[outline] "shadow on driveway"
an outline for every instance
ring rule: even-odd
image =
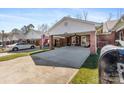
[[[54,50],[49,51],[41,53],[35,54],[31,56],[35,64],[38,65],[50,66],[61,67],[76,68],[80,68],[90,54],[90,50],[88,48],[76,47],[63,47],[61,48],[57,48]]]
[[[71,68],[75,68],[77,67],[73,67],[62,64],[48,60],[47,58],[47,60],[45,59],[32,56],[31,55],[33,62],[34,62],[36,66],[37,65],[41,66],[39,65],[43,66],[47,66],[58,67],[62,67]]]

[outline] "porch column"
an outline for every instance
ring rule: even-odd
[[[50,35],[49,38],[49,48],[50,50],[54,48],[53,43],[53,35]]]
[[[97,32],[94,31],[90,32],[90,50],[91,54],[96,54],[97,53],[97,49],[96,38],[96,33]]]

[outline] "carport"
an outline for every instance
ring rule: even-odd
[[[64,43],[63,46],[68,46],[67,39],[69,37],[76,36],[74,37],[81,36],[89,36],[89,44],[90,46],[89,47],[91,54],[96,54],[97,49],[96,46],[96,36],[95,31],[92,31],[90,32],[76,33],[71,33],[67,34],[66,32],[66,34],[54,35],[50,35],[49,40],[49,49],[54,49],[55,45],[54,47],[55,40],[54,42],[54,37],[58,36],[63,37],[64,37],[64,41],[63,39]],[[76,46],[84,48],[84,47],[79,44],[80,45],[74,45],[70,44],[70,46]],[[71,41],[70,43],[72,43]],[[76,41],[77,41],[77,40],[76,39]]]
[[[95,28],[98,23],[94,22],[81,20],[68,17],[65,17],[63,18],[58,22],[50,29],[49,30],[49,35],[50,33],[49,40],[49,47],[50,49],[54,49],[55,45],[55,42],[54,37],[64,37],[62,46],[78,46],[83,47],[82,45],[83,39],[81,38],[85,36],[86,38],[85,43],[89,43],[90,53],[92,54],[96,54],[97,50],[96,43],[96,30]]]

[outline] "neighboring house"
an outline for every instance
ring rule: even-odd
[[[104,23],[102,29],[101,33],[102,32],[103,33],[97,34],[99,35],[98,38],[99,36],[99,40],[97,38],[98,45],[100,40],[102,40],[102,43],[108,42],[104,45],[109,44],[115,44],[115,41],[118,40],[124,41],[124,16],[123,16],[118,20],[114,20],[107,22]],[[104,36],[100,36],[100,35],[104,34]],[[112,43],[109,42],[113,41],[112,42]]]
[[[103,24],[100,28],[99,26],[99,30],[98,28],[97,32],[101,32],[102,33],[97,33],[97,45],[100,49],[101,48],[105,45],[109,44],[113,44],[113,46],[116,42],[116,41],[120,40],[118,41],[123,41],[123,47],[124,45],[124,16],[123,16],[118,20],[113,20],[108,22],[108,21],[104,23]]]
[[[35,40],[42,38],[41,37],[42,32],[33,30],[31,31],[29,31],[29,32],[25,34],[26,38],[26,39]]]
[[[108,21],[104,23],[103,24],[103,33],[111,33],[112,31],[112,30],[116,24],[117,24],[118,20],[111,20],[109,21]]]
[[[8,34],[6,33],[5,32],[3,37],[1,32],[0,34],[0,46],[2,43],[2,38],[4,42],[5,45],[7,41],[8,42],[11,40],[8,38]]]
[[[124,16],[122,16],[112,30],[113,31],[115,31],[116,35],[115,33],[115,38],[116,40],[120,40],[124,41]]]
[[[31,31],[30,31],[26,33],[24,33],[20,31],[7,33],[4,34],[4,42],[6,45],[15,43],[20,42],[35,43],[37,45],[39,45],[41,42],[42,32],[40,31],[33,30]],[[48,43],[48,39],[49,39],[48,33],[44,33],[45,35],[45,41],[44,42],[45,44]],[[2,34],[0,34],[0,44],[2,44]]]
[[[107,21],[103,23],[98,27],[97,28],[97,33],[100,34],[111,34],[113,28],[115,27],[119,20],[109,20],[111,21]]]
[[[120,20],[109,20],[111,21],[107,21],[97,28],[97,47],[100,48],[101,48],[106,45],[110,44],[114,45],[115,43],[115,39],[116,35],[115,37],[115,31],[113,31],[113,30],[119,21]]]
[[[25,39],[29,42],[34,43],[37,45],[39,45],[41,42],[42,34],[45,34],[45,39],[44,43],[48,43],[48,39],[49,39],[48,35],[45,33],[43,33],[40,31],[33,30],[25,34],[26,39],[25,37]]]
[[[96,53],[96,26],[100,25],[100,24],[95,22],[83,20],[73,18],[69,17],[65,17],[63,18],[54,25],[53,27],[48,30],[50,35],[50,48],[53,48],[55,46],[75,46],[90,47],[91,52],[92,54]]]
[[[25,35],[21,32],[18,32],[14,33],[7,33],[10,35],[8,36],[11,41],[13,41],[24,40],[25,39]]]

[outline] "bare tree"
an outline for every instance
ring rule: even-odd
[[[122,10],[121,9],[117,9],[117,19],[119,19],[122,15]]]
[[[27,33],[33,30],[35,27],[33,24],[30,24],[26,26],[25,24],[21,29],[21,31],[24,31],[22,32]]]
[[[35,27],[33,24],[29,24],[27,27],[28,31],[30,31],[34,29]]]
[[[28,32],[26,31],[28,30],[26,25],[24,25],[21,29],[22,32],[24,33]]]
[[[14,28],[14,30],[13,28],[11,32],[14,33],[19,33],[21,31],[17,28]]]
[[[78,19],[83,19],[83,17],[81,13],[79,14],[77,14],[76,17]]]
[[[88,16],[88,12],[84,10],[83,13],[84,20],[86,21]]]
[[[109,13],[108,16],[107,21],[110,21],[111,20],[113,16],[112,13]]]
[[[38,25],[38,31],[41,31],[43,33],[48,31],[48,25],[46,24],[41,24],[43,25]]]
[[[76,18],[85,20],[86,21],[88,16],[88,12],[85,10],[83,10],[83,13],[80,13],[76,15]]]

